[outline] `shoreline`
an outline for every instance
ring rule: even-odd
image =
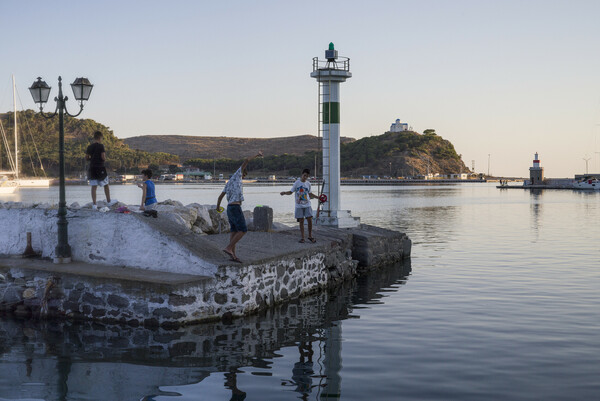
[[[342,179],[339,183],[343,186],[365,186],[390,185],[394,186],[417,185],[455,184],[468,183],[486,183],[494,180],[478,179],[463,180],[457,179],[434,179],[430,180],[420,179],[403,180],[387,179]],[[197,181],[154,181],[156,185],[224,185],[228,180],[199,180]],[[244,181],[244,185],[261,186],[292,185],[296,179],[274,180],[249,179]],[[65,185],[70,186],[87,186],[87,180],[70,180],[66,179]],[[137,181],[127,181],[125,182],[110,182],[110,185],[136,185]],[[322,180],[311,180],[312,185],[322,185]],[[48,187],[27,187],[39,189]],[[59,186],[54,184],[50,186]]]

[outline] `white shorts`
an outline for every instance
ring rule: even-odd
[[[298,219],[307,218],[311,218],[313,217],[313,213],[311,205],[307,207],[302,207],[304,208],[297,207],[295,210],[295,218]]]
[[[89,185],[92,186],[98,186],[102,187],[109,184],[109,181],[107,176],[105,179],[101,180],[89,180]]]

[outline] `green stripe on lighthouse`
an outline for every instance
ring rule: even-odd
[[[324,102],[323,105],[323,124],[340,124],[340,107],[339,102]]]

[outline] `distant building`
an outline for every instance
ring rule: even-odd
[[[461,173],[459,174],[450,174],[444,175],[444,178],[448,179],[452,179],[457,180],[457,179],[462,180],[467,180],[468,178],[468,174],[466,173]]]
[[[409,129],[408,124],[406,123],[401,122],[401,120],[400,119],[396,119],[395,123],[392,123],[390,129],[391,132],[397,132],[408,131]]]
[[[203,171],[198,170],[200,169],[195,170],[189,169],[183,173],[184,178],[188,180],[200,180],[202,179],[207,180],[211,180],[212,178],[212,173]]]
[[[160,176],[160,180],[163,181],[180,181],[184,179],[184,174],[182,173],[177,173],[175,174],[163,174]]]
[[[535,156],[535,157],[533,161],[533,165],[530,169],[530,185],[543,185],[544,183],[544,171],[543,167],[540,167],[540,161],[538,157],[538,153],[536,151]]]

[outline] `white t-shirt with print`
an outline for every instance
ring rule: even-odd
[[[296,208],[306,208],[311,206],[309,194],[311,190],[311,185],[309,181],[302,182],[299,178],[292,186],[291,190],[295,195],[295,204]]]

